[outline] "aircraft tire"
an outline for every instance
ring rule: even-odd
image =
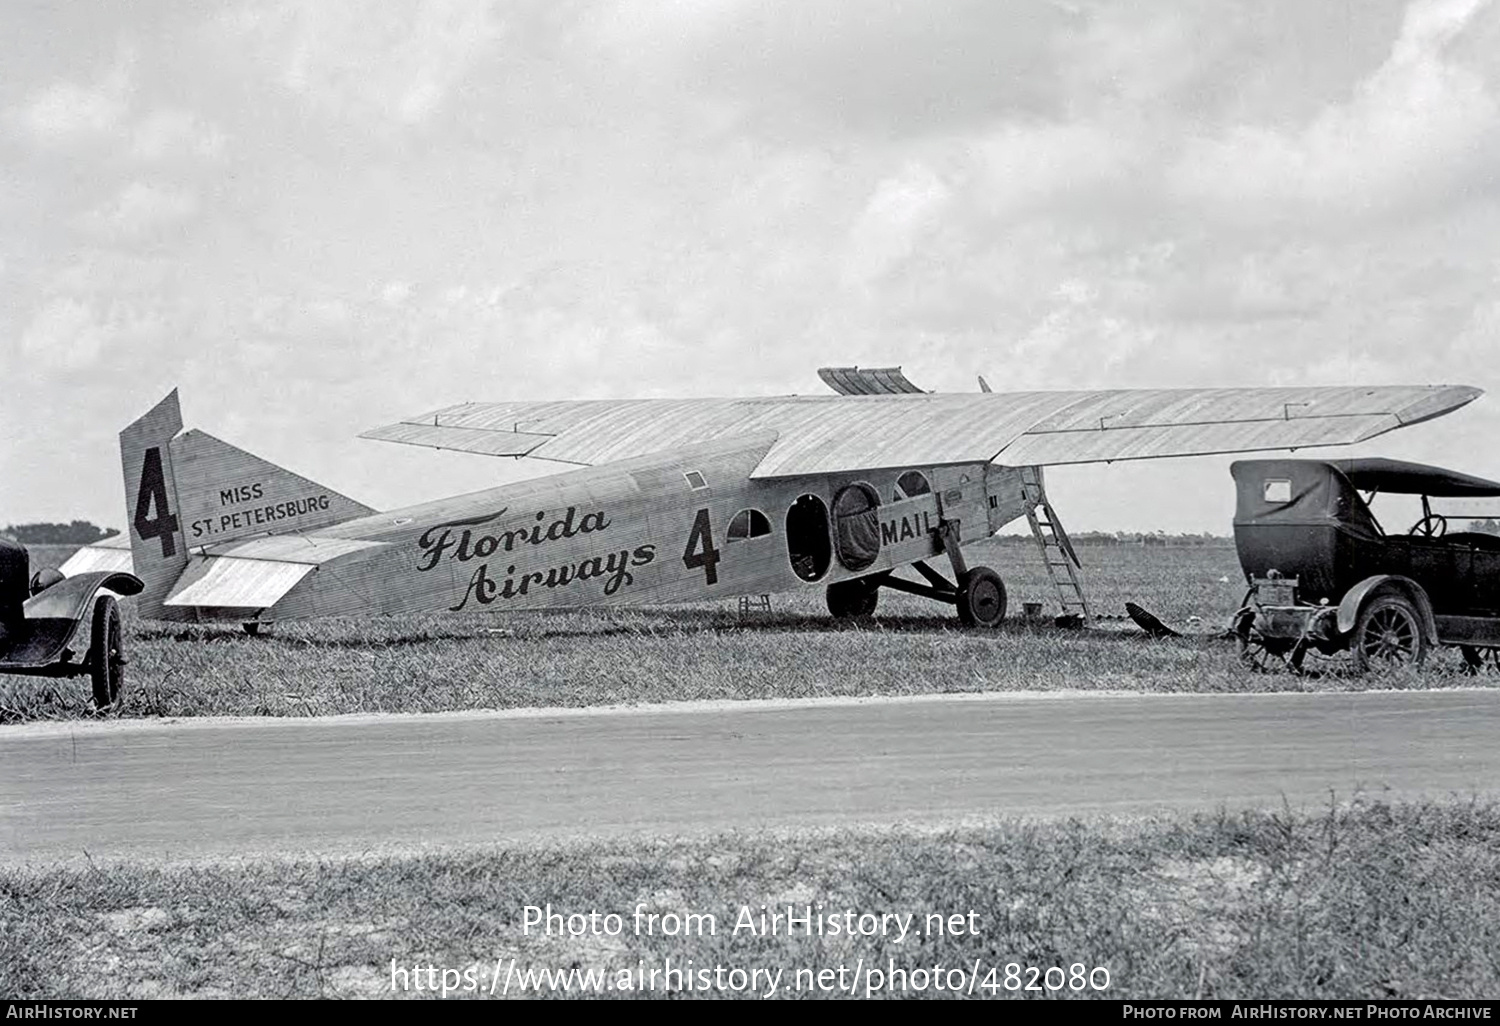
[[[113,597],[105,595],[97,597],[93,608],[88,663],[94,700],[97,710],[107,710],[118,701],[123,684],[125,659],[122,639],[121,620],[118,605]]]
[[[879,587],[861,579],[831,583],[826,590],[827,606],[831,615],[836,619],[857,619],[872,616],[878,607]]]
[[[1007,593],[1003,582],[998,573],[988,567],[979,566],[970,569],[960,577],[958,583],[957,608],[960,621],[966,626],[993,628],[1000,626],[1005,618],[1007,606]]]

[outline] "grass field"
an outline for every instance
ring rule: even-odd
[[[387,996],[400,992],[391,966],[451,969],[450,984],[488,990],[497,972],[592,970],[618,985],[621,971],[693,964],[763,972],[746,992],[766,993],[766,972],[780,971],[777,997],[827,996],[814,973],[839,967],[960,968],[980,996],[1008,997],[1006,965],[1107,968],[1107,997],[1484,998],[1500,990],[1500,808],[1475,801],[1390,805],[1360,798],[1314,813],[1294,809],[1134,820],[1010,821],[951,829],[729,834],[709,839],[578,843],[359,859],[0,869],[0,994],[8,997]],[[530,616],[338,620],[280,625],[271,637],[249,638],[235,628],[140,623],[126,610],[133,660],[121,716],[286,715],[951,691],[1096,689],[1186,691],[1472,686],[1491,682],[1459,675],[1452,656],[1396,679],[1251,674],[1238,665],[1231,645],[1205,637],[1155,642],[1137,633],[1073,632],[1017,621],[996,632],[966,631],[923,601],[887,594],[873,623],[833,626],[816,594],[776,598],[776,612],[742,621],[733,606]],[[1084,550],[1087,583],[1098,612],[1118,613],[1131,598],[1178,626],[1197,615],[1208,631],[1227,622],[1243,592],[1232,548],[1099,548]],[[863,913],[976,914],[978,935],[936,938],[764,938],[731,934],[737,908],[811,903]],[[522,907],[549,904],[562,911],[713,913],[721,927],[712,937],[534,936],[521,931]],[[12,721],[93,716],[85,683],[0,678],[0,716]],[[1006,574],[1013,612],[1025,601],[1053,602],[1031,547],[997,542],[969,554]],[[942,997],[928,977],[907,976],[908,994]],[[855,991],[899,997],[866,975]]]
[[[944,967],[944,984],[964,986],[978,963],[975,997],[1018,997],[1005,986],[1006,965],[1107,968],[1109,989],[1076,994],[1120,998],[1494,998],[1500,988],[1500,809],[1476,803],[1393,805],[1356,800],[1316,814],[1250,813],[1108,824],[1016,822],[931,833],[896,830],[784,836],[733,834],[707,840],[622,843],[317,863],[277,862],[183,868],[128,866],[78,871],[0,871],[0,993],[8,997],[381,997],[402,991],[391,965],[451,968],[454,996],[465,996],[463,970],[472,971],[481,996],[514,959],[517,970],[635,971],[672,964],[781,972],[777,997],[822,997],[811,974],[799,991],[796,970]],[[974,933],[926,937],[770,937],[731,932],[740,909],[819,903],[829,912],[914,914],[924,928],[931,914],[975,913]],[[625,922],[618,936],[523,934],[523,908],[550,904],[557,913],[619,913]],[[655,913],[712,913],[716,932],[690,937],[636,936],[632,916],[638,904]],[[1039,982],[1031,997],[1069,996]],[[852,986],[861,998],[874,981],[866,977]],[[941,996],[929,982],[919,996]]]
[[[1104,690],[1205,692],[1487,685],[1489,679],[1460,676],[1457,656],[1441,651],[1420,674],[1361,679],[1333,670],[1308,676],[1251,674],[1238,665],[1231,643],[1199,637],[1153,643],[1138,632],[1068,631],[1019,619],[1023,602],[1040,602],[1055,613],[1055,600],[1036,551],[1028,542],[996,541],[968,549],[969,561],[998,567],[1007,580],[1013,620],[998,632],[963,630],[948,610],[906,595],[883,591],[877,616],[866,624],[834,624],[825,613],[820,589],[773,599],[775,612],[741,619],[734,603],[661,609],[496,615],[470,614],[312,621],[279,625],[270,637],[249,638],[237,627],[137,622],[126,609],[131,662],[120,716],[309,715],[665,702],[692,699],[786,698],[1002,690]],[[1099,546],[1082,549],[1085,582],[1096,612],[1122,616],[1124,601],[1134,600],[1178,627],[1197,615],[1205,631],[1225,626],[1245,593],[1234,550],[1229,544],[1200,547]],[[87,683],[0,676],[0,721],[93,716]],[[36,552],[37,565],[62,562],[68,549]]]

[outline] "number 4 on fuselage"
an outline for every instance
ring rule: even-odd
[[[83,549],[64,569],[132,568],[145,583],[142,614],[157,618],[259,622],[330,615],[520,609],[691,602],[817,588],[836,617],[871,615],[882,589],[904,590],[954,607],[964,624],[995,627],[1006,615],[1005,587],[994,569],[966,564],[963,547],[1027,516],[1053,569],[1077,562],[1043,491],[1042,467],[1049,465],[1352,443],[1457,409],[1481,393],[1465,386],[935,394],[920,392],[895,369],[820,371],[837,394],[811,397],[467,404],[430,412],[365,433],[368,438],[484,454],[558,460],[573,469],[512,485],[380,513],[203,432],[183,429],[175,391],[121,434],[130,552],[109,544]]]

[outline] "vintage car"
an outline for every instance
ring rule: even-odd
[[[55,677],[90,676],[95,704],[101,710],[114,704],[120,696],[125,662],[119,607],[114,595],[129,596],[143,591],[143,582],[131,573],[95,571],[65,577],[54,569],[31,574],[29,551],[23,546],[0,537],[0,673]],[[89,619],[88,648],[82,660],[70,646],[85,618]]]
[[[1230,468],[1238,489],[1234,529],[1237,554],[1251,589],[1232,623],[1242,661],[1256,669],[1272,668],[1281,660],[1298,670],[1309,650],[1325,655],[1348,652],[1359,670],[1421,664],[1433,645],[1459,646],[1469,667],[1495,666],[1500,650],[1500,536],[1469,530],[1449,530],[1449,519],[1433,509],[1432,499],[1500,497],[1500,483],[1432,466],[1380,458],[1340,460],[1276,459],[1237,461]],[[1369,503],[1378,495],[1420,496],[1420,518],[1403,534],[1388,534],[1374,517]]]

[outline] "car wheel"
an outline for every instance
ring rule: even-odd
[[[1461,649],[1465,665],[1465,672],[1472,674],[1486,673],[1491,674],[1500,673],[1500,648],[1489,647],[1481,648],[1464,644]]]
[[[1236,632],[1236,652],[1240,663],[1252,672],[1275,672],[1281,669],[1285,664],[1282,654],[1259,631],[1251,626],[1241,631]]]
[[[1359,617],[1351,641],[1351,650],[1357,671],[1365,672],[1371,669],[1388,670],[1404,666],[1416,667],[1421,665],[1426,655],[1427,644],[1422,634],[1420,616],[1412,603],[1400,595],[1386,594],[1375,598],[1366,604]]]
[[[997,627],[1002,623],[1006,615],[1007,597],[1005,586],[998,573],[987,567],[975,567],[965,572],[958,580],[957,608],[960,621],[966,626]]]
[[[118,700],[123,683],[125,662],[119,608],[114,598],[106,595],[97,598],[93,608],[88,663],[95,705],[100,711],[111,707]]]
[[[863,579],[857,579],[830,584],[826,591],[827,606],[831,615],[837,619],[852,619],[869,617],[876,611],[879,595],[879,587]]]

